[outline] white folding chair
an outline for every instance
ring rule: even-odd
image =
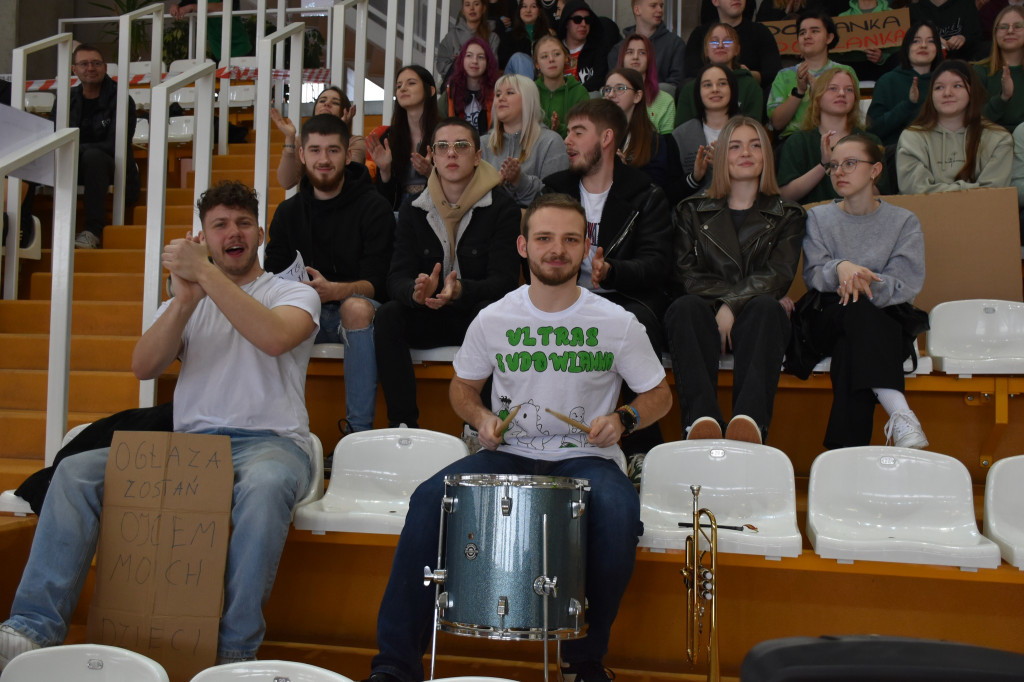
[[[4,670],[2,676],[3,682],[88,682],[92,680],[98,682],[170,682],[167,673],[160,664],[140,654],[116,647],[94,644],[79,644],[44,648],[24,653],[11,660]]]
[[[1024,497],[1020,494],[1024,486],[1024,455],[998,459],[987,474],[985,494],[983,534],[999,546],[1002,559],[1024,571]]]
[[[40,114],[47,114],[52,110],[55,99],[55,95],[50,92],[27,92],[25,95],[25,111]]]
[[[1009,301],[976,299],[944,302],[934,307],[929,315],[930,329],[927,335],[927,347],[937,369],[948,374],[967,376],[974,374],[1024,374],[1024,303]]]
[[[353,682],[350,678],[331,671],[304,663],[275,660],[273,661],[256,661],[227,664],[208,668],[192,678],[191,682],[285,682]]]

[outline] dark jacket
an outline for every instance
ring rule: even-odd
[[[750,234],[741,245],[726,199],[715,199],[704,196],[689,197],[676,207],[673,217],[675,248],[675,264],[672,272],[675,295],[691,294],[698,295],[712,303],[716,309],[726,303],[737,316],[747,301],[759,295],[771,295],[778,299],[784,297],[796,275],[805,229],[806,213],[799,204],[784,200],[778,195],[760,195],[746,218],[743,229]]]
[[[455,310],[476,311],[499,299],[520,284],[520,260],[516,244],[520,228],[521,213],[518,205],[504,189],[496,186],[463,217],[465,227],[461,229],[455,248],[462,294],[449,305]],[[415,280],[420,273],[431,273],[437,263],[442,263],[442,273],[435,295],[444,286],[444,278],[451,270],[444,260],[443,245],[437,233],[446,229],[427,189],[403,203],[399,213],[392,260],[387,285],[391,298],[410,307],[420,307],[411,299]]]
[[[667,275],[671,266],[669,208],[662,189],[653,184],[645,173],[626,165],[616,158],[612,185],[602,214],[597,246],[604,248],[604,257],[612,267],[602,285],[640,302],[649,308],[660,318],[668,303],[666,293]],[[553,174],[544,179],[544,193],[564,193],[580,200],[580,176],[571,169]]]
[[[740,40],[740,62],[745,68],[761,73],[760,83],[770,86],[781,67],[781,58],[776,40],[768,28],[745,15],[744,21],[735,27]],[[704,43],[710,24],[702,24],[693,29],[686,44],[685,63],[687,78],[695,78],[706,62],[704,56]],[[755,3],[747,2],[748,8]],[[718,22],[717,15],[713,22]],[[771,0],[765,0],[770,4]]]
[[[374,288],[374,298],[379,301],[384,299],[386,292],[386,280],[394,229],[394,216],[388,201],[375,191],[365,166],[359,163],[349,163],[345,170],[345,181],[338,197],[320,203],[321,217],[324,209],[331,213],[333,226],[327,231],[314,228],[314,198],[312,185],[306,177],[301,178],[298,194],[279,204],[271,223],[265,257],[265,270],[276,273],[291,265],[298,250],[306,265],[315,268],[330,282],[370,281]]]
[[[620,41],[617,27],[610,21],[598,16],[584,0],[569,0],[562,9],[561,18],[556,27],[557,36],[564,44],[567,33],[567,25],[572,14],[580,10],[586,10],[590,12],[592,19],[588,36],[578,57],[578,78],[588,91],[593,92],[599,90],[604,84],[608,69],[607,53],[611,46]]]

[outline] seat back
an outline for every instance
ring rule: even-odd
[[[1024,570],[1024,495],[1020,494],[1024,486],[1024,455],[999,459],[989,470],[986,481],[984,509],[983,534],[998,545],[1003,559],[1012,565]]]
[[[788,457],[777,448],[726,440],[666,442],[650,451],[644,461],[641,483],[641,517],[645,529],[640,544],[649,547],[683,549],[691,528],[679,528],[679,522],[692,523],[693,498],[690,485],[700,485],[699,505],[712,511],[720,528],[718,535],[719,549],[724,552],[761,555],[774,557],[799,555],[802,543],[796,520],[795,484],[793,467]],[[727,530],[721,526],[742,526],[752,524],[757,530]]]
[[[148,88],[133,88],[129,90],[129,94],[135,103],[137,111],[145,111],[150,109],[151,103],[152,91]],[[148,119],[140,118],[137,122],[146,121],[148,124]]]
[[[129,76],[142,75],[147,75],[150,73],[152,62],[149,60],[141,60],[139,61],[134,61],[129,63]],[[166,72],[167,71],[165,62],[161,62],[160,67],[161,73]]]
[[[167,673],[160,664],[140,654],[116,647],[94,644],[83,644],[43,648],[21,654],[10,661],[2,673],[3,682],[88,682],[92,680],[99,682],[170,682]]]
[[[1024,303],[985,299],[947,301],[935,306],[930,313],[930,330],[927,335],[928,354],[933,357],[936,368],[949,374],[1024,374]]]
[[[221,665],[209,668],[194,676],[191,682],[233,682],[237,681],[254,682],[353,682],[350,678],[326,669],[303,663],[275,660],[268,661],[250,661]]]
[[[51,111],[55,101],[55,97],[54,93],[48,92],[38,92],[34,91],[25,93],[24,110],[33,113],[47,113]]]
[[[177,116],[175,117],[170,117],[168,125],[168,143],[172,143],[181,144],[191,142],[194,134],[194,116]]]
[[[144,147],[148,146],[150,135],[149,121],[146,119],[139,119],[137,122],[135,132],[132,139],[132,144],[139,147]]]
[[[820,555],[827,558],[872,560],[994,568],[999,562],[998,548],[978,532],[974,511],[972,482],[966,467],[957,459],[941,454],[918,450],[880,446],[865,446],[828,451],[818,456],[812,464],[809,483],[807,530],[810,541]]]

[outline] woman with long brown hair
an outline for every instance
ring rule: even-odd
[[[1013,147],[1010,134],[984,117],[982,113],[985,102],[984,91],[974,70],[963,61],[947,60],[936,69],[931,80],[931,91],[918,118],[899,138],[896,160],[900,191],[905,194],[913,194],[960,190],[978,187],[1000,187],[1009,185],[1012,167]]]

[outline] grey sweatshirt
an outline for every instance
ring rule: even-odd
[[[528,206],[543,188],[543,179],[549,175],[569,168],[569,162],[564,142],[560,135],[546,128],[541,128],[540,135],[529,155],[520,165],[521,172],[519,182],[514,186],[504,185],[505,189],[511,193],[518,204],[523,207]],[[500,171],[503,161],[509,157],[518,158],[521,148],[521,133],[504,133],[503,138],[502,154],[495,155],[491,148],[490,140],[494,130],[481,137],[482,158]]]
[[[443,89],[447,78],[451,75],[454,62],[465,43],[471,38],[477,35],[475,31],[470,30],[460,12],[455,23],[441,41],[436,49],[435,58],[435,75],[439,91]],[[499,44],[499,37],[495,31],[493,22],[489,22],[491,32],[488,42],[494,54],[497,55]]]
[[[865,216],[854,216],[842,211],[837,200],[810,209],[807,213],[806,233],[803,244],[804,258],[803,276],[807,288],[825,292],[835,292],[839,285],[837,267],[842,260],[866,267],[881,277],[883,281],[871,283],[872,301],[877,308],[912,301],[921,290],[925,275],[925,254],[924,241],[919,219],[909,210],[881,201],[877,210]]]

